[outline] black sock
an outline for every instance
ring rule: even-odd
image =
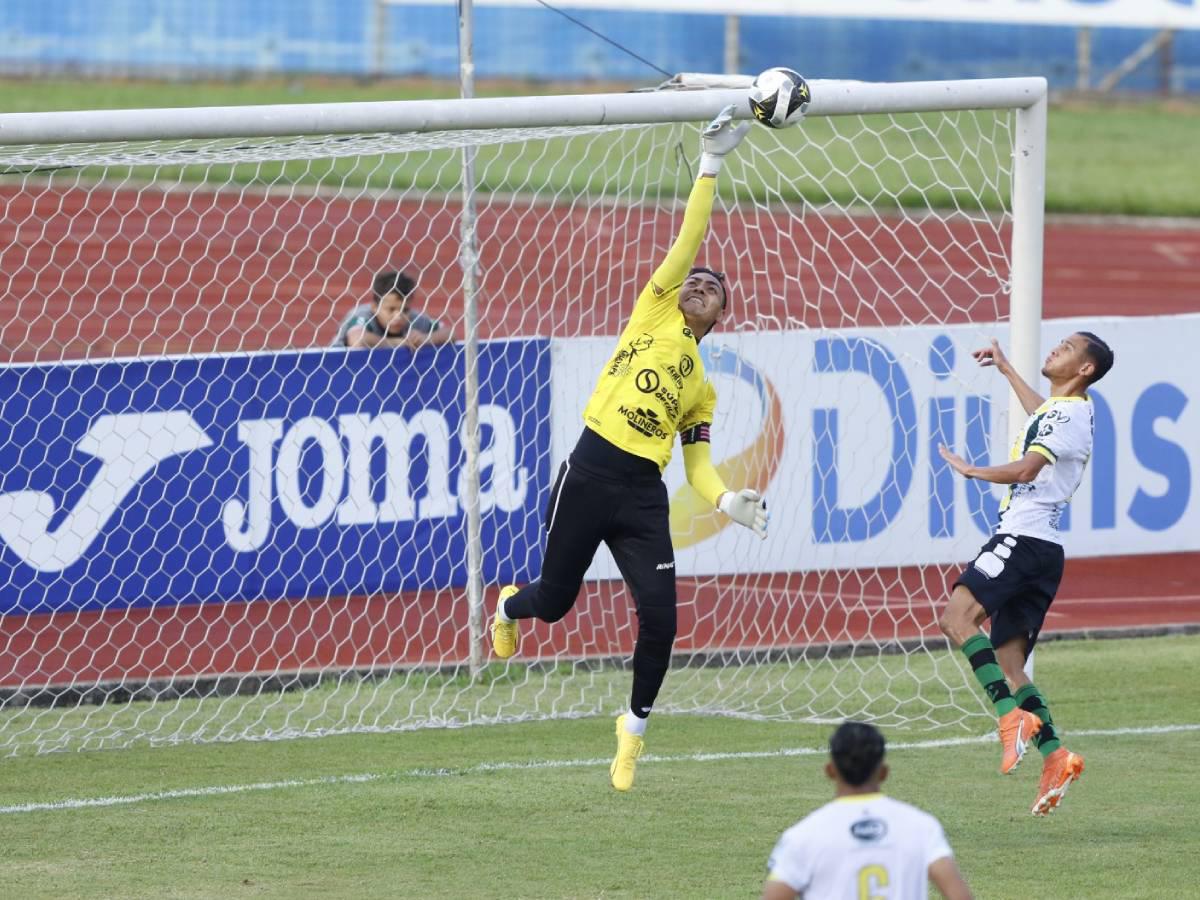
[[[519,590],[516,594],[511,596],[504,601],[504,612],[512,620],[535,618],[534,605],[534,599],[537,593],[539,582],[535,580]]]

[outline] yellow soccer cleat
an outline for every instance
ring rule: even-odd
[[[500,606],[507,598],[516,594],[519,590],[514,584],[501,588],[497,608],[491,627],[491,638],[494,652],[496,656],[506,659],[513,656],[518,649],[519,637],[519,622],[506,622],[501,619],[499,614]]]
[[[1043,723],[1036,715],[1018,707],[999,718],[999,733],[1002,745],[1002,760],[1000,770],[1001,774],[1008,774],[1018,766],[1034,736],[1041,730]]]
[[[1070,785],[1080,777],[1084,769],[1084,761],[1082,757],[1069,751],[1064,747],[1060,747],[1044,759],[1043,773],[1038,791],[1038,797],[1032,809],[1033,816],[1045,816],[1054,811],[1061,803]]]
[[[616,755],[610,767],[610,778],[613,788],[623,792],[631,789],[634,779],[637,759],[642,755],[644,748],[644,739],[625,730],[624,723],[627,714],[623,714],[616,719],[617,750]]]

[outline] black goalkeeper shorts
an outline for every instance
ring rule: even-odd
[[[1031,537],[997,534],[984,544],[976,558],[958,577],[954,584],[966,587],[987,612],[991,620],[991,642],[998,647],[1017,637],[1024,637],[1027,641],[1026,654],[1033,649],[1063,575],[1064,553],[1061,544]]]
[[[676,602],[674,555],[670,531],[668,494],[657,463],[633,455],[613,445],[586,428],[567,462],[563,463],[549,499],[546,514],[547,543],[540,577],[547,597],[554,596],[554,608],[538,608],[539,616],[561,616],[572,606],[599,544],[606,542],[639,610],[648,606],[674,609]]]

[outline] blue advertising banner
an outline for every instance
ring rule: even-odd
[[[181,358],[68,365],[0,367],[0,615],[185,603],[210,603],[456,587],[466,583],[466,525],[463,477],[463,353],[457,346],[417,350],[328,351]],[[480,356],[481,498],[485,578],[490,582],[531,579],[540,568],[540,509],[549,488],[549,341],[514,340],[483,343]]]
[[[621,47],[607,45],[587,29],[532,0],[476,0],[476,41],[474,61],[477,78],[656,82],[660,76],[644,60],[671,72],[723,72],[728,13],[740,16],[738,53],[741,73],[753,74],[775,65],[791,65],[807,77],[888,81],[1042,75],[1056,88],[1076,87],[1078,26],[1092,26],[1091,62],[1094,73],[1110,72],[1161,28],[1175,28],[1171,90],[1176,93],[1200,91],[1200,68],[1193,64],[1200,47],[1200,0],[829,0],[823,3],[774,0],[582,0],[560,5],[586,11],[588,25],[603,34],[621,36]],[[72,77],[106,72],[121,78],[132,72],[203,77],[309,73],[457,78],[459,62],[456,8],[450,0],[106,0],[43,0],[0,3],[0,58],[9,72],[37,76],[60,71]],[[1161,68],[1146,64],[1127,75],[1121,86],[1133,90],[1159,90]]]

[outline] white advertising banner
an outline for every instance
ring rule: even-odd
[[[979,368],[970,353],[994,335],[1006,343],[1007,327],[966,326],[715,334],[700,345],[707,372],[719,395],[712,454],[732,488],[755,486],[768,497],[771,535],[764,543],[706,508],[686,483],[678,450],[665,474],[672,503],[672,526],[680,574],[786,571],[963,562],[970,559],[993,529],[1003,488],[954,475],[935,452],[942,441],[973,462],[999,463],[1008,460],[1008,383],[992,368]],[[1200,462],[1200,372],[1192,364],[1200,316],[1047,320],[1043,325],[1043,352],[1075,330],[1093,330],[1113,347],[1117,364],[1092,392],[1096,422],[1094,450],[1081,485],[1064,516],[1064,542],[1069,556],[1167,552],[1200,549],[1200,503],[1191,488],[1191,472]],[[555,468],[568,454],[582,427],[581,412],[616,339],[606,337],[552,341],[552,455]],[[603,551],[590,576],[617,577],[613,563]]]
[[[571,9],[745,15],[798,16],[1024,24],[1190,29],[1200,28],[1200,0],[569,0],[564,6]],[[474,5],[482,7],[544,7],[535,0],[474,0]],[[385,0],[394,5],[427,5],[431,0]]]

